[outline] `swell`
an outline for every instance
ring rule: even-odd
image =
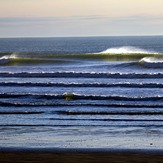
[[[95,53],[74,53],[64,54],[60,54],[41,52],[29,52],[25,53],[21,52],[13,53],[4,53],[0,52],[0,57],[18,60],[29,59],[39,60],[40,59],[46,59],[63,58],[91,58],[93,59],[97,57],[97,58],[114,57],[114,56],[117,57],[129,57],[133,58],[138,57],[138,58],[151,56],[162,56],[162,54],[161,53],[151,52],[144,53],[140,51],[141,52],[133,51],[135,52],[129,51],[131,52],[125,51],[127,52],[121,52],[117,53],[104,51],[105,52]]]
[[[95,124],[3,124],[1,125],[0,123],[0,127],[58,127],[56,128],[63,127],[61,128],[65,127],[63,128],[67,127],[65,128],[74,127],[110,127],[108,126],[113,127],[162,127],[162,124],[153,124],[155,123],[150,124],[146,123],[148,124],[136,124],[138,123],[134,124],[136,123],[132,124],[131,123],[129,124],[97,124],[99,125]]]
[[[163,111],[147,111],[143,112],[139,111],[133,112],[135,111],[129,112],[130,111],[125,111],[121,112],[123,111],[116,112],[102,111],[98,111],[100,112],[96,111],[97,112],[92,111],[58,111],[55,113],[63,115],[163,115]]]
[[[126,108],[161,108],[163,107],[162,100],[163,100],[163,96],[142,97],[138,97],[118,96],[91,95],[73,94],[67,94],[69,93],[61,94],[19,94],[1,93],[0,96],[0,106],[7,107],[13,106],[16,107],[30,107],[35,106],[33,107],[52,106],[80,106],[84,106],[84,107],[88,106],[105,107]],[[153,102],[152,104],[150,103]]]
[[[31,114],[42,114],[45,112],[41,111],[0,111],[0,115],[3,115],[10,114],[8,115],[13,114],[26,114],[24,115]]]
[[[59,78],[124,78],[128,79],[133,78],[163,78],[163,73],[112,73],[98,72],[100,73],[92,72],[72,72],[66,71],[68,72],[0,72],[0,76],[3,77],[7,78],[8,77],[13,77],[20,78],[18,77],[25,78]]]
[[[120,121],[135,122],[163,122],[163,120],[161,119],[148,119],[150,120],[146,119],[115,119],[111,118],[107,119],[106,118],[102,119],[96,119],[98,118],[93,119],[93,118],[88,119],[84,118],[83,119],[81,118],[76,119],[74,118],[75,119],[71,118],[63,118],[65,119],[59,118],[51,118],[48,120],[64,121],[62,120],[73,121],[117,121],[115,122]]]
[[[163,111],[148,111],[150,110],[143,111],[139,110],[135,111],[128,111],[130,110],[126,111],[92,111],[94,110],[90,111],[69,111],[65,110],[61,111],[62,110],[54,111],[49,111],[43,110],[45,111],[0,111],[0,115],[14,115],[12,114],[19,115],[27,115],[48,114],[64,115],[68,116],[66,115],[163,115]],[[65,120],[65,119],[63,116],[62,118],[58,118],[59,119],[61,120]],[[54,119],[56,120],[57,118],[51,118],[49,119]],[[75,118],[75,120],[77,120],[80,118]],[[72,118],[71,118],[67,120],[72,120]],[[86,120],[88,119],[84,119],[82,120]],[[97,120],[97,119],[98,118],[94,119]]]
[[[143,58],[146,57],[161,57],[163,56],[162,54],[150,53],[152,54],[146,53],[121,53],[117,54],[113,53],[105,53],[79,54],[51,54],[32,52],[34,53],[22,53],[12,54],[3,55],[5,54],[0,54],[2,56],[0,59],[0,65],[4,65],[9,66],[14,65],[12,66],[26,65],[45,64],[52,64],[69,62],[73,62],[77,60],[80,61],[94,60],[103,61],[138,61]]]
[[[51,106],[72,106],[70,107],[75,106],[85,106],[83,107],[90,106],[103,107],[107,107],[124,108],[162,108],[163,106],[163,105],[159,104],[158,105],[156,104],[150,105],[152,104],[118,104],[114,103],[109,104],[105,104],[89,103],[56,103],[58,102],[52,103],[28,103],[12,102],[2,102],[1,100],[0,104],[1,106],[6,107],[14,106],[15,107],[29,107],[34,106],[34,107]]]
[[[100,88],[107,87],[116,87],[133,88],[163,88],[163,84],[161,83],[131,83],[127,82],[121,83],[109,83],[111,84],[103,83],[56,83],[52,82],[44,83],[40,83],[24,82],[0,82],[0,86],[4,86],[17,87],[15,86],[22,87],[52,87],[50,86],[59,87],[102,87]]]
[[[63,63],[70,62],[70,61],[59,59],[50,59],[46,58],[48,59],[44,58],[45,59],[41,58],[6,58],[5,60],[3,56],[1,59],[0,57],[0,65],[13,66],[20,66],[33,65],[48,64],[58,64]]]
[[[0,98],[27,98],[32,99],[30,98],[39,99],[44,99],[49,100],[53,99],[70,100],[70,101],[77,100],[107,100],[124,101],[150,101],[163,100],[163,96],[159,96],[145,97],[135,97],[121,96],[117,96],[93,95],[74,94],[69,93],[61,94],[33,94],[29,93],[27,94],[23,93],[25,94],[4,93],[0,93]]]

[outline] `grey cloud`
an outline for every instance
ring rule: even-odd
[[[127,16],[115,17],[111,17],[104,15],[90,15],[86,16],[82,16],[60,17],[26,17],[0,18],[0,37],[11,36],[23,36],[31,34],[33,36],[64,36],[99,35],[132,35],[141,33],[145,34],[149,34],[162,33],[163,15],[157,16],[139,15]]]
[[[149,16],[145,15],[143,16],[137,15],[131,16],[117,17],[113,17],[97,15],[89,15],[87,16],[80,16],[62,17],[7,17],[5,18],[1,17],[0,20],[0,25],[3,24],[8,23],[12,24],[13,23],[33,23],[48,22],[65,21],[97,21],[95,20],[102,21],[119,22],[123,22],[123,21],[127,22],[146,21],[162,21],[163,19],[163,15],[159,16]]]

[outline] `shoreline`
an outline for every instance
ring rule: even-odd
[[[151,149],[153,150],[147,149],[120,149],[98,148],[81,148],[83,149],[75,148],[0,148],[0,162],[4,163],[9,162],[18,162],[16,163],[25,162],[43,162],[41,163],[49,162],[62,163],[60,162],[69,163],[74,163],[78,162],[78,163],[82,162],[86,163],[97,162],[109,162],[113,163],[115,162],[126,163],[135,162],[133,163],[142,162],[151,163],[158,162],[162,162],[163,158],[163,149]]]

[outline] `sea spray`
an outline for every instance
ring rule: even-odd
[[[158,54],[158,53],[153,51],[142,49],[137,47],[129,46],[121,46],[123,47],[118,47],[108,48],[108,49],[101,52],[99,53],[102,54]]]

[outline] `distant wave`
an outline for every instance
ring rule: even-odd
[[[33,65],[48,64],[53,64],[60,63],[71,62],[66,60],[60,59],[46,58],[36,57],[38,58],[30,57],[19,56],[17,57],[8,56],[4,56],[0,58],[0,65],[11,66],[19,66],[26,65],[24,66],[29,65]]]
[[[120,111],[56,111],[56,113],[63,115],[119,115],[117,114],[122,115],[162,115],[163,113],[162,111],[122,111],[124,112]],[[110,119],[96,119],[98,118],[94,119],[95,120],[110,121]],[[150,121],[148,118],[148,120],[142,119],[145,121]],[[118,119],[122,121],[124,119]],[[114,120],[119,120],[117,119],[111,119]],[[87,119],[81,119],[83,120],[87,120]],[[132,121],[132,119],[128,120],[131,121]],[[4,114],[4,113],[5,112],[1,113]],[[125,122],[127,120],[126,118]],[[143,121],[140,119],[139,119],[139,120]],[[89,120],[91,119],[88,119],[88,121]],[[71,120],[70,118],[69,120]],[[77,118],[76,120],[78,120]],[[163,121],[162,119],[161,121]],[[30,112],[29,113],[30,115]]]
[[[50,100],[50,99],[54,100],[55,99],[59,99],[63,100],[63,99],[67,100],[67,98],[68,98],[72,100],[104,100],[125,101],[154,101],[159,100],[157,101],[163,100],[163,96],[151,96],[143,97],[139,96],[137,97],[122,96],[98,95],[93,95],[79,94],[73,93],[55,94],[42,94],[24,93],[0,93],[0,98],[27,98],[42,99],[46,99]],[[42,103],[46,104],[45,102]],[[1,103],[3,103],[2,100]]]
[[[133,54],[131,53],[138,54],[160,54],[156,52],[143,49],[131,46],[121,46],[123,47],[118,47],[110,48],[99,53],[102,54]]]
[[[163,55],[152,51],[148,51],[141,49],[133,47],[120,47],[116,48],[111,48],[99,53],[76,54],[51,54],[43,53],[45,54],[39,53],[26,53],[4,54],[0,54],[2,56],[0,59],[0,65],[5,66],[10,66],[35,65],[45,65],[64,64],[80,63],[97,60],[98,62],[103,61],[138,61],[144,57],[155,57],[155,56],[159,57],[163,56]]]
[[[139,61],[140,64],[146,67],[157,68],[163,68],[163,58],[151,57],[145,57]]]
[[[75,94],[76,93],[68,94],[69,93],[61,94],[11,94],[1,93],[0,96],[1,100],[0,101],[0,105],[4,107],[12,106],[19,107],[29,107],[36,106],[34,107],[49,106],[95,106],[100,107],[104,106],[109,107],[117,107],[124,108],[122,107],[129,108],[161,108],[163,107],[162,103],[154,103],[150,104],[145,102],[149,101],[152,102],[157,101],[159,102],[163,100],[163,96],[140,97],[117,96],[113,96],[95,95]],[[29,97],[33,101],[28,101]],[[86,102],[77,101],[79,100],[83,100]],[[100,102],[101,100],[105,100],[105,102]],[[15,100],[15,99],[19,98],[19,101]],[[133,101],[133,102],[137,102],[135,103],[129,103]],[[71,99],[74,102],[70,102]],[[5,98],[7,99],[5,101],[4,97]],[[138,103],[139,101],[142,103]],[[42,100],[42,101],[39,100],[43,99]]]
[[[133,78],[137,79],[138,78],[163,78],[163,73],[115,73],[95,72],[81,72],[66,71],[62,72],[0,72],[1,79],[3,77],[8,77],[8,78],[12,77],[17,78],[21,77],[22,78],[56,78],[77,78],[75,77],[82,78],[119,78],[124,79],[122,78],[128,79]]]
[[[51,86],[56,87],[97,87],[101,88],[110,87],[116,87],[133,88],[163,88],[163,84],[161,83],[136,83],[124,82],[120,83],[122,82],[116,83],[61,83],[63,82],[58,83],[52,82],[42,83],[38,82],[40,83],[26,82],[0,82],[0,86],[18,87],[53,87]]]

